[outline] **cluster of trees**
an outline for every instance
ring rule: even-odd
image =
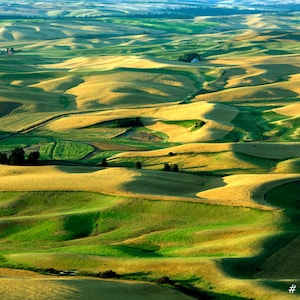
[[[169,171],[178,172],[179,170],[179,168],[177,164],[171,164],[165,163],[163,169],[163,171]]]
[[[179,56],[178,60],[184,62],[191,62],[196,59],[197,60],[201,61],[199,60],[201,60],[201,56],[197,53],[185,53],[184,55],[180,56]]]
[[[0,163],[3,164],[19,165],[30,164],[36,164],[40,156],[40,153],[37,151],[30,152],[27,157],[27,160],[26,158],[24,149],[20,147],[16,147],[16,148],[12,150],[10,155],[9,156],[5,153],[1,153],[0,151]]]
[[[143,126],[143,124],[139,117],[135,117],[131,118],[117,119],[116,122],[118,127],[130,127],[139,126]]]
[[[131,117],[129,118],[116,119],[114,120],[101,122],[99,125],[104,126],[112,127],[113,128],[117,128],[121,127],[121,128],[125,127],[125,128],[129,127],[133,127],[144,126],[144,125],[141,120],[140,117]]]
[[[12,54],[16,52],[14,48],[8,48],[5,50],[0,50],[0,54]]]
[[[178,172],[179,170],[179,168],[177,164],[171,164],[165,163],[163,169],[163,171],[169,171]],[[142,165],[140,161],[136,161],[135,163],[135,167],[138,169],[141,169],[142,167]]]
[[[205,122],[201,120],[201,121],[195,123],[194,128],[200,128],[207,123],[205,123]]]

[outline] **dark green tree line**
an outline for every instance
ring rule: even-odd
[[[25,153],[24,149],[20,147],[17,147],[12,150],[10,155],[9,156],[5,153],[1,153],[0,151],[0,164],[20,165],[29,164],[36,164],[40,156],[40,153],[37,151],[30,152],[26,160]]]

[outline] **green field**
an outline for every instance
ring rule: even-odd
[[[162,265],[166,259],[175,261],[179,259],[188,261],[192,258],[200,263],[202,259],[207,257],[219,260],[230,257],[241,257],[254,254],[262,247],[264,240],[277,232],[281,223],[282,215],[278,213],[257,210],[248,208],[224,206],[215,206],[184,202],[153,201],[115,197],[92,193],[80,192],[54,192],[1,193],[0,211],[1,215],[1,248],[2,266],[15,266],[35,269],[46,269],[53,266],[74,269],[80,269],[86,272],[97,272],[102,265],[101,260],[110,262],[106,267],[112,266],[119,272],[124,269],[116,266],[118,260],[126,260],[128,265],[128,277],[138,279],[140,275],[130,275],[132,268],[139,268],[139,260],[148,259]],[[196,285],[202,286],[201,273],[185,275],[164,269],[165,275],[173,276],[179,280],[183,279],[187,280],[192,279]],[[153,281],[159,276],[161,271],[154,269],[142,277]],[[220,243],[223,237],[227,235],[231,237],[230,242]],[[92,264],[100,259],[100,266]],[[87,256],[86,262],[81,259],[82,255]]]

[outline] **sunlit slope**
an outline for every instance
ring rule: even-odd
[[[274,56],[270,57],[266,56],[245,57],[231,58],[220,58],[216,60],[212,60],[211,63],[215,64],[221,73],[215,81],[204,84],[205,89],[211,93],[199,94],[195,100],[230,102],[241,101],[265,101],[276,100],[284,98],[298,98],[299,92],[299,55],[294,55]]]
[[[131,109],[110,110],[97,113],[93,113],[69,116],[58,119],[48,124],[47,128],[54,131],[64,131],[77,128],[78,129],[103,123],[102,127],[105,127],[104,122],[111,121],[122,118],[140,117],[145,129],[155,132],[160,132],[164,134],[169,142],[196,142],[220,139],[229,133],[233,129],[233,125],[229,122],[239,113],[237,109],[222,104],[204,103],[190,103],[192,104],[163,106],[155,108]],[[197,127],[196,122],[204,121],[204,125]]]
[[[1,259],[7,264],[19,265],[37,268],[76,269],[81,271],[96,272],[109,268],[115,270],[120,274],[134,278],[142,273],[149,279],[155,279],[166,274],[176,281],[188,280],[193,277],[197,286],[209,292],[209,286],[214,286],[214,293],[222,295],[226,286],[226,294],[237,289],[243,291],[244,295],[253,295],[252,289],[255,288],[255,295],[267,292],[254,280],[241,280],[232,278],[220,270],[220,264],[223,258],[239,259],[259,254],[263,247],[264,240],[280,232],[278,227],[283,220],[282,213],[274,210],[269,211],[239,207],[248,203],[240,202],[238,207],[210,205],[187,201],[152,201],[130,197],[116,197],[86,192],[78,193],[48,191],[42,192],[1,193],[1,225],[10,230],[2,231],[2,248]],[[253,181],[255,189],[263,182],[268,182],[261,177],[262,180]],[[44,210],[44,198],[48,199],[49,212]],[[14,252],[15,243],[23,247],[22,251]],[[270,290],[269,299],[276,299],[280,292],[274,297],[274,290]],[[18,281],[12,281],[18,287]],[[205,282],[199,281],[200,276]],[[81,290],[81,284],[76,287]],[[294,179],[285,177],[289,181]]]
[[[97,107],[97,104],[108,105],[117,105],[122,104],[133,105],[142,105],[152,103],[169,102],[181,100],[196,90],[193,74],[200,71],[195,67],[187,67],[178,63],[172,64],[165,61],[157,61],[136,56],[97,56],[89,58],[81,57],[73,59],[67,60],[61,64],[51,65],[52,68],[63,69],[68,69],[70,73],[74,74],[82,78],[82,82],[75,87],[65,90],[67,94],[73,95],[76,99],[77,104],[80,109]],[[51,91],[51,82],[45,82],[38,83],[36,86]]]
[[[1,182],[0,189],[3,191],[25,191],[55,190],[90,191],[106,193],[116,195],[131,195],[137,197],[145,197],[149,199],[163,199],[178,200],[186,198],[194,201],[198,199],[199,201],[203,200],[207,203],[217,203],[227,205],[257,206],[259,207],[264,204],[264,200],[260,198],[257,204],[252,197],[252,193],[256,190],[256,186],[264,182],[270,182],[281,179],[297,178],[297,174],[249,175],[239,175],[227,176],[220,180],[213,178],[206,177],[203,179],[199,176],[190,174],[158,171],[142,170],[135,170],[124,168],[113,168],[101,169],[86,167],[59,167],[45,166],[28,168],[24,167],[10,166],[3,166],[1,173]],[[216,196],[214,189],[221,191],[220,197]],[[98,184],[104,182],[107,184]]]
[[[163,163],[178,164],[180,170],[185,170],[191,172],[203,172],[209,174],[221,175],[225,174],[258,173],[297,173],[299,163],[298,156],[300,144],[298,143],[238,143],[222,143],[221,145],[216,143],[195,143],[193,144],[187,144],[180,146],[175,146],[159,150],[122,152],[111,156],[109,160],[111,164],[116,165],[129,163],[133,166],[135,161],[141,161],[144,168],[157,169],[162,169]]]

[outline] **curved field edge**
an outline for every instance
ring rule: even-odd
[[[5,299],[18,299],[31,300],[46,299],[50,300],[65,299],[98,299],[101,294],[101,300],[108,300],[113,298],[118,299],[122,294],[122,299],[136,300],[141,299],[150,300],[154,297],[158,298],[162,296],[167,300],[190,300],[195,299],[171,289],[150,283],[124,280],[101,280],[94,278],[78,277],[74,278],[57,276],[47,276],[28,271],[14,270],[4,268],[0,268],[0,284],[1,296]]]
[[[90,211],[64,212],[59,215],[55,214],[45,219],[42,204],[40,213],[34,210],[49,196],[53,197],[57,192],[47,192],[28,192],[27,199],[31,199],[32,195],[40,193],[40,200],[30,207],[33,216],[10,216],[8,221],[3,215],[3,221],[6,225],[11,222],[13,228],[5,238],[9,239],[12,248],[1,251],[2,264],[17,267],[34,268],[43,269],[49,267],[71,269],[76,268],[86,271],[97,271],[109,266],[113,269],[128,276],[133,279],[142,278],[148,280],[154,280],[158,277],[167,274],[178,280],[183,280],[187,281],[194,276],[198,278],[194,285],[204,289],[209,289],[208,284],[214,287],[214,291],[220,291],[216,280],[207,275],[206,265],[212,266],[224,281],[237,283],[247,289],[260,284],[246,280],[241,281],[224,274],[220,265],[223,259],[243,260],[248,257],[257,255],[263,250],[265,241],[283,235],[284,213],[274,209],[269,211],[246,208],[203,204],[191,202],[172,202],[127,198],[118,199],[116,206],[112,201],[110,206],[102,209],[92,207]],[[272,186],[280,186],[284,182],[296,180],[296,178],[286,178],[269,182],[261,187],[255,197],[260,198]],[[26,192],[2,193],[3,203],[16,205],[14,201]],[[195,273],[189,262],[192,259],[202,266]],[[43,239],[43,249],[31,249],[32,244],[28,242],[39,243]],[[13,252],[13,246],[16,242],[22,245],[23,251]],[[74,192],[60,191],[62,199],[68,199],[68,193],[78,193]],[[168,267],[173,264],[178,263],[178,257],[181,261],[181,265],[173,270]],[[56,204],[60,203],[59,207],[65,208],[65,202],[56,200]],[[228,293],[232,294],[232,288],[228,288]],[[100,198],[108,196],[99,195]]]

